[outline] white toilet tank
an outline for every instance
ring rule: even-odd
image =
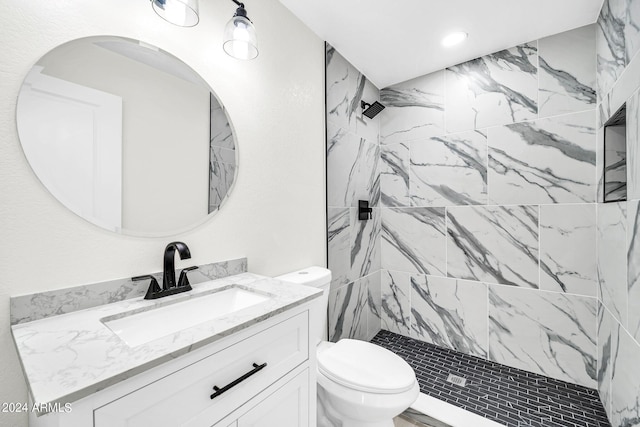
[[[318,312],[320,317],[316,323],[317,327],[316,331],[312,331],[315,337],[309,337],[316,340],[316,344],[322,341],[326,341],[328,336],[327,314],[328,306],[328,299],[331,280],[331,271],[321,267],[314,266],[289,273],[276,277],[277,279],[291,283],[320,288],[324,289],[321,298],[321,307]]]

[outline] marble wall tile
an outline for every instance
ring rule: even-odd
[[[350,208],[350,215],[351,232],[350,241],[350,252],[351,278],[354,280],[368,275],[380,269],[381,261],[380,239],[381,223],[381,210],[378,208],[373,208],[372,219],[366,220],[358,220],[358,208]]]
[[[381,248],[383,269],[437,275],[445,275],[446,252],[445,241],[445,208],[382,208],[382,235]]]
[[[597,296],[596,242],[596,204],[591,204],[561,205],[540,205],[540,289],[564,292],[589,296]]]
[[[410,277],[411,289],[411,337],[457,351],[476,356],[486,358],[488,346],[487,315],[487,285],[479,282],[475,282],[423,275],[414,275]]]
[[[358,199],[369,200],[375,207],[379,199],[379,146],[368,141],[331,123],[327,123],[327,192],[328,206],[335,207],[356,207]]]
[[[448,132],[457,132],[538,118],[538,67],[537,44],[532,42],[486,56],[446,69],[446,127]]]
[[[360,105],[358,105],[356,115],[356,134],[359,136],[372,143],[378,144],[379,142],[381,113],[372,119],[370,119],[362,114],[363,110]],[[364,87],[361,99],[367,103],[372,104],[376,101],[380,101],[380,92],[378,88],[365,77],[364,80]]]
[[[630,63],[640,49],[640,3],[636,0],[627,0],[624,2],[625,12],[625,25],[624,29],[625,49],[625,59],[626,65]]]
[[[596,158],[595,111],[588,111],[579,113],[502,126],[489,129],[489,168],[488,172],[489,192],[489,201],[498,204],[530,204],[594,202],[596,190],[595,170]]]
[[[487,144],[486,131],[482,130],[461,133],[410,142],[410,192],[412,206],[439,206],[487,204]]]
[[[596,104],[596,93],[595,89],[596,71],[593,65],[595,54],[595,34],[596,26],[594,24],[541,39],[538,43],[539,67],[539,117],[545,117],[593,109]]]
[[[210,161],[209,166],[209,212],[212,212],[217,209],[224,201],[235,179],[236,165],[231,163],[226,163],[214,161]]]
[[[365,85],[365,77],[331,46],[326,43],[326,99],[327,121],[332,123],[346,130],[356,132],[356,117],[360,109],[360,103]]]
[[[222,108],[213,94],[210,95],[211,102],[210,119],[210,145],[230,149],[235,149],[235,143],[229,120],[224,109]]]
[[[391,207],[410,206],[411,202],[409,196],[410,176],[409,161],[410,163],[409,143],[400,143],[390,145],[386,144],[380,146],[381,159],[380,160],[380,171],[381,205],[387,207]]]
[[[605,186],[604,181],[604,136],[605,134],[604,127],[600,127],[596,132],[596,201],[600,203],[604,202],[604,190]]]
[[[627,296],[628,300],[628,321],[627,328],[631,335],[640,343],[640,201],[636,201],[627,202],[628,209],[627,216],[627,282],[628,292]]]
[[[627,112],[626,135],[626,141],[627,183],[627,200],[635,200],[640,199],[640,91],[636,91],[629,99],[626,104]]]
[[[384,144],[392,144],[444,134],[444,70],[423,76],[385,88],[380,91],[381,103],[387,107],[381,115],[380,130],[380,141]]]
[[[597,386],[596,363],[597,352],[596,343],[596,298],[503,286],[489,285],[489,358],[494,361],[562,380],[593,388]]]
[[[598,322],[597,326],[598,334],[598,366],[597,370],[598,390],[601,401],[609,419],[612,417],[611,408],[611,378],[613,369],[612,358],[615,354],[618,348],[618,335],[619,325],[609,312],[599,300],[598,305]]]
[[[336,342],[342,338],[365,339],[367,335],[367,318],[368,314],[367,291],[366,287],[362,285],[362,281],[355,281],[330,292],[328,313],[329,319],[329,341]]]
[[[411,273],[382,270],[381,275],[381,321],[382,329],[408,336],[410,335],[411,327],[411,311],[410,306],[411,284]]]
[[[617,202],[615,203],[598,204],[597,215],[597,262],[600,299],[614,316],[619,323],[626,324],[627,318],[627,266],[626,223],[627,206],[626,202]]]
[[[624,426],[635,427],[640,425],[640,362],[640,345],[622,328],[620,328],[618,348],[616,353],[612,358],[613,365],[611,390],[612,398],[612,406],[610,420],[613,426]]]
[[[620,76],[626,64],[625,58],[626,52],[624,34],[625,20],[625,2],[628,0],[605,0],[597,21],[596,41],[597,81],[597,92],[599,98],[607,94],[615,82]]]
[[[382,303],[381,290],[381,275],[380,270],[360,280],[367,291],[367,305],[368,309],[367,314],[367,335],[366,340],[369,341],[381,330]]]
[[[332,273],[331,289],[335,289],[347,284],[353,280],[351,274],[351,260],[350,256],[351,240],[350,213],[350,208],[328,208],[328,230],[327,234],[328,244],[328,267]]]
[[[447,275],[451,277],[534,288],[538,288],[538,219],[539,215],[538,206],[475,206],[471,207],[452,207],[447,209]]]

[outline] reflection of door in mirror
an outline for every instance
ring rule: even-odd
[[[42,67],[35,66],[30,72],[21,88],[19,110],[21,119],[18,123],[19,131],[23,138],[23,146],[25,154],[38,173],[38,178],[46,184],[54,196],[77,214],[110,230],[118,231],[121,226],[122,172],[122,99],[118,96],[42,74]],[[47,143],[31,144],[30,141],[47,141]]]

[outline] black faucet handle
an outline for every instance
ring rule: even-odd
[[[155,299],[154,295],[162,291],[155,277],[151,275],[144,275],[140,276],[132,277],[132,281],[139,281],[147,279],[150,279],[150,284],[145,296],[144,299]]]
[[[182,269],[178,282],[178,287],[189,287],[189,291],[191,288],[187,274],[190,270],[191,271],[198,269],[198,266],[193,266]]]

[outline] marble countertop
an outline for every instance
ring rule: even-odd
[[[322,289],[290,284],[274,279],[250,273],[244,273],[195,285],[192,291],[155,300],[145,300],[140,297],[11,326],[12,333],[33,401],[40,404],[73,402],[163,363],[246,328],[320,296]],[[272,296],[268,301],[249,307],[226,316],[219,317],[139,346],[131,347],[102,323],[101,319],[119,317],[125,313],[142,311],[156,305],[163,305],[192,298],[200,294],[207,293],[236,284],[243,288]]]

